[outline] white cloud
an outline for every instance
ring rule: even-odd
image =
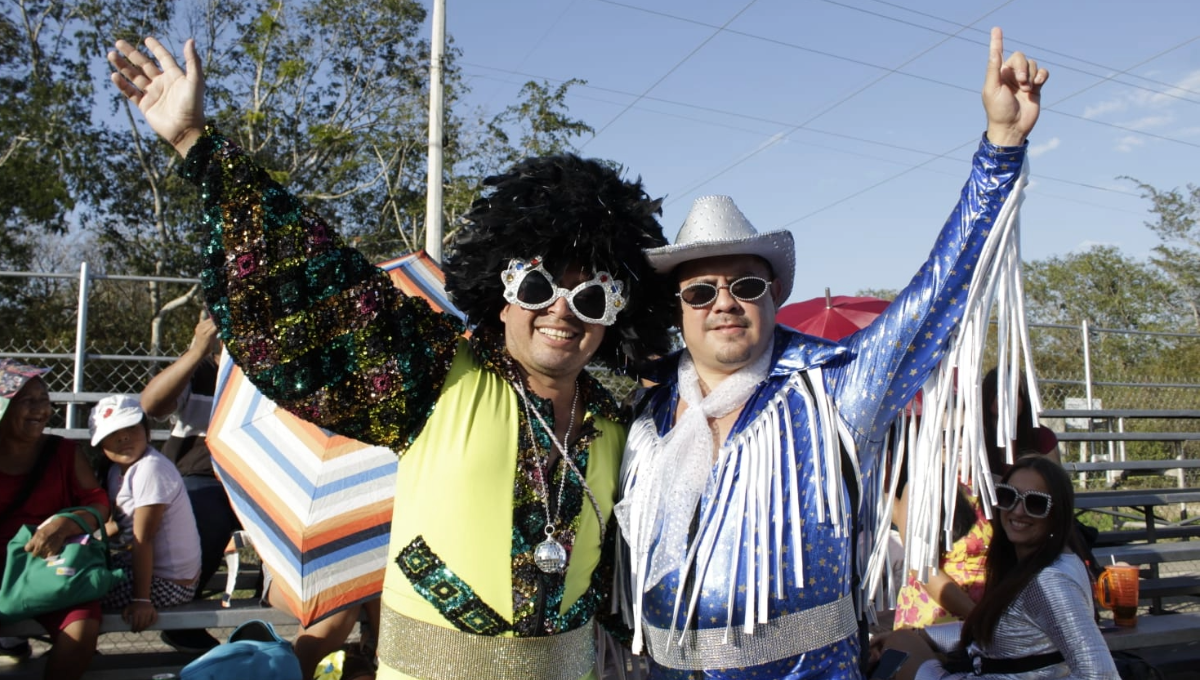
[[[1062,142],[1059,137],[1054,137],[1043,144],[1035,145],[1031,145],[1027,153],[1031,158],[1037,158],[1043,154],[1058,148]]]
[[[1084,110],[1082,117],[1089,119],[1096,118],[1108,113],[1125,110],[1129,103],[1123,98],[1116,100],[1111,100],[1088,106]]]
[[[1121,152],[1131,152],[1136,148],[1144,144],[1144,140],[1140,137],[1130,135],[1120,138],[1117,142],[1114,150]]]
[[[1164,127],[1174,121],[1174,116],[1167,114],[1154,114],[1145,116],[1141,118],[1125,122],[1121,124],[1124,127],[1136,130],[1145,130]]]
[[[1155,83],[1145,83],[1146,89],[1127,89],[1110,99],[1087,106],[1082,114],[1084,118],[1098,118],[1107,114],[1131,110],[1152,111],[1162,110],[1180,102],[1179,97],[1188,97],[1200,87],[1200,69],[1184,75],[1171,86],[1166,86],[1166,93],[1151,90],[1163,90],[1165,86]],[[1122,74],[1115,77],[1130,82],[1137,82],[1132,76]]]

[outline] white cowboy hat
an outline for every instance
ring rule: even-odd
[[[770,264],[774,276],[782,285],[779,303],[787,299],[793,287],[795,267],[795,249],[793,235],[787,230],[759,233],[736,206],[731,197],[714,195],[696,199],[679,232],[675,244],[646,250],[645,254],[655,271],[661,274],[668,274],[683,262],[717,256],[750,255],[761,257]]]

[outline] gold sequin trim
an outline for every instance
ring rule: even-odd
[[[405,616],[385,606],[382,610],[379,652],[380,662],[390,668],[412,676],[429,680],[462,680],[487,677],[493,680],[577,680],[590,672],[595,664],[594,626],[590,618],[585,625],[562,634],[540,637],[499,637],[476,635],[419,621]]]

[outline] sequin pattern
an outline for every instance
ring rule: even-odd
[[[498,635],[512,629],[503,617],[487,604],[431,550],[422,537],[418,537],[404,548],[396,558],[396,563],[418,593],[440,611],[445,618],[461,631],[481,635]]]
[[[454,317],[434,312],[422,299],[407,297],[394,288],[387,276],[341,240],[335,231],[274,181],[243,152],[210,126],[182,164],[181,175],[201,185],[208,238],[204,249],[205,267],[201,275],[206,301],[228,350],[262,393],[299,416],[347,436],[402,452],[418,435],[446,377],[462,324]]]
[[[864,476],[869,481],[876,467],[885,431],[940,360],[961,315],[975,264],[991,225],[1022,167],[1024,148],[999,148],[984,141],[975,156],[972,174],[923,267],[879,319],[842,342],[849,351],[830,357],[825,351],[827,343],[777,327],[771,375],[747,403],[729,435],[729,441],[746,431],[785,387],[790,374],[821,365],[825,386],[852,435]],[[847,533],[836,531],[829,521],[820,521],[814,460],[822,442],[813,440],[804,403],[792,392],[787,400],[795,441],[790,443],[784,427],[782,446],[794,445],[799,452],[795,487],[785,476],[772,503],[771,532],[783,521],[783,560],[770,563],[768,605],[770,618],[804,611],[851,593],[853,543]],[[672,573],[645,594],[643,619],[657,627],[723,628],[729,620],[743,622],[746,610],[746,579],[749,520],[709,488],[700,500],[700,515],[722,526],[704,581],[694,584],[700,592],[694,620],[684,621],[686,609],[675,615],[676,593],[694,588],[689,574]],[[746,668],[711,669],[702,673],[704,678],[858,679],[858,637],[850,637],[809,653]],[[646,402],[660,437],[669,430],[679,400],[673,377]],[[792,521],[780,510],[798,496],[802,540],[798,546],[790,540]],[[657,668],[651,677],[675,680],[694,677],[694,671]],[[730,498],[736,498],[751,481],[742,475],[734,480]],[[804,573],[797,573],[789,556],[802,550]],[[817,428],[818,439],[837,436]],[[775,590],[782,579],[782,596]],[[840,493],[849,494],[844,483]]]
[[[403,453],[422,431],[446,379],[463,326],[455,317],[434,313],[422,299],[403,296],[383,273],[342,241],[338,233],[276,183],[241,150],[210,126],[182,164],[181,176],[200,185],[205,208],[203,220],[209,232],[204,249],[205,266],[201,274],[206,300],[228,350],[262,393],[303,418],[344,435]],[[560,615],[565,577],[544,574],[532,563],[532,547],[544,537],[545,516],[535,489],[536,451],[525,433],[519,442],[513,501],[512,576],[514,622],[508,623],[516,636],[545,636],[580,627],[595,613],[604,590],[596,579],[611,564],[611,549],[604,554],[588,591]],[[499,334],[478,328],[469,345],[484,366],[514,385],[522,379]],[[570,552],[581,513],[593,511],[577,479],[568,473],[557,537]],[[619,421],[616,403],[601,385],[585,373],[580,376],[585,427],[591,428],[595,418]],[[467,585],[450,581],[451,565],[442,565],[441,576],[420,587],[450,612]],[[579,469],[586,474],[590,448],[600,433],[590,428],[572,448]],[[456,625],[495,627],[495,622],[458,616]],[[549,424],[554,422],[548,402],[533,399]],[[559,466],[554,473],[554,489],[567,468]],[[538,442],[543,451],[550,444],[547,439]]]
[[[520,415],[517,464],[513,493],[512,579],[513,583],[513,630],[517,636],[534,636],[561,633],[583,624],[596,613],[603,589],[594,576],[589,590],[563,614],[559,613],[562,603],[566,574],[545,574],[533,562],[533,548],[545,538],[546,517],[541,498],[539,458],[553,446],[547,434],[536,421],[531,428],[523,411]],[[594,512],[580,482],[562,461],[551,471],[551,515],[559,519],[555,537],[567,550],[569,559],[581,514]],[[583,429],[580,438],[573,442],[570,452],[581,473],[587,474],[590,444],[601,434],[592,426],[596,415],[615,420],[618,416],[616,404],[608,393],[585,371],[580,377],[581,400],[584,405]],[[523,380],[512,358],[505,351],[498,335],[485,329],[471,338],[472,346],[485,367],[498,373],[511,383]],[[528,392],[533,407],[538,409],[547,423],[553,426],[553,409],[550,401]],[[554,505],[564,473],[567,477],[560,512]],[[601,565],[611,564],[611,545],[602,557]],[[531,429],[537,438],[535,443],[529,439]]]

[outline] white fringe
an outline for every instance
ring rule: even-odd
[[[721,546],[749,544],[738,556],[745,562],[744,576],[738,580],[739,558],[729,561],[725,640],[736,624],[751,635],[758,624],[768,623],[772,573],[776,573],[776,596],[784,597],[785,567],[793,570],[797,587],[804,587],[803,543],[800,500],[799,460],[789,404],[791,395],[799,396],[810,422],[808,435],[821,449],[813,464],[817,474],[818,502],[825,520],[845,533],[847,512],[842,491],[841,446],[853,453],[854,444],[824,389],[819,367],[808,371],[811,385],[822,386],[811,391],[799,373],[786,383],[751,424],[721,447],[710,485],[714,498],[699,519],[698,528],[679,573],[696,572],[691,589],[678,588],[671,621],[677,621],[686,597],[686,622],[693,620],[707,574],[717,550],[722,518],[739,518],[732,541]],[[638,654],[644,649],[643,619],[647,564],[630,564],[623,557],[617,561],[618,582],[628,569],[632,593],[617,593],[626,624],[634,629],[632,648]],[[627,494],[642,462],[651,460],[661,443],[650,417],[641,417],[631,426],[622,476],[624,490]],[[739,591],[744,592],[744,617],[735,622],[733,612]],[[789,540],[794,547],[785,563],[783,548]],[[783,481],[786,474],[790,492],[785,498]],[[784,525],[791,531],[785,542]],[[734,478],[742,479],[734,490]],[[857,476],[857,461],[851,456]],[[683,644],[682,633],[675,643]],[[833,435],[822,438],[821,431]],[[631,544],[637,536],[627,536]]]
[[[893,437],[894,442],[904,441],[908,452],[908,514],[904,571],[915,571],[923,581],[937,568],[943,542],[951,536],[957,483],[962,481],[979,497],[989,518],[995,494],[983,436],[983,415],[989,406],[981,403],[982,360],[993,308],[997,309],[998,359],[998,441],[1004,446],[1015,437],[1017,389],[1023,359],[1035,421],[1041,404],[1037,389],[1024,314],[1018,214],[1029,175],[1026,163],[989,233],[971,281],[961,323],[942,360],[925,385],[920,426],[914,442],[910,427],[906,436]],[[886,532],[877,532],[863,582],[872,598],[877,593],[886,561]],[[882,470],[874,491],[884,497],[877,527],[890,525],[895,483],[884,489]],[[887,478],[894,480],[898,471],[894,466]]]

